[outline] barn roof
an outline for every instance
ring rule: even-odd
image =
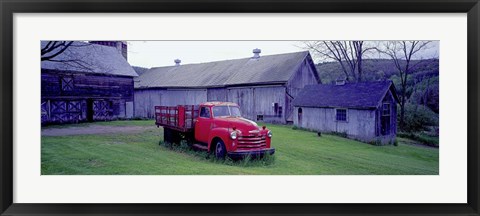
[[[308,85],[301,91],[293,101],[293,106],[314,107],[333,107],[367,109],[378,107],[388,91],[390,90],[397,101],[398,100],[393,82],[389,81],[364,82],[356,83],[346,83],[343,85],[328,84]]]
[[[124,76],[130,76],[134,77],[138,76],[136,72],[122,55],[116,48],[112,47],[76,41],[62,53],[52,59],[54,61],[41,61],[41,69],[55,70],[67,72],[95,73],[100,74]],[[49,41],[41,41],[41,47],[46,47]],[[55,50],[62,49],[60,47]]]
[[[311,59],[308,51],[292,53],[262,56],[258,59],[250,58],[237,59],[195,64],[187,64],[183,65],[152,68],[135,79],[135,88],[164,88],[168,87],[172,88],[179,87],[195,88],[208,87],[219,87],[249,84],[260,84],[283,83],[287,82],[297,70],[307,57]]]

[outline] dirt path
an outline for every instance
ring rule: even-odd
[[[140,133],[144,131],[149,129],[156,128],[155,126],[108,126],[90,125],[92,126],[82,127],[56,128],[42,129],[41,134],[43,136],[62,136],[75,135],[98,134],[124,133]]]

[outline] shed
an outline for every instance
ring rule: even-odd
[[[293,107],[291,102],[305,85],[318,84],[320,80],[312,59],[308,51],[273,55],[260,56],[260,49],[253,49],[254,56],[248,58],[182,65],[179,60],[174,61],[178,64],[172,66],[151,68],[135,79],[135,116],[149,118],[154,118],[154,106],[158,105],[173,106],[181,104],[199,104],[204,102],[217,101],[233,102],[239,104],[243,117],[256,121],[284,123],[293,122]]]
[[[293,102],[294,107],[294,125],[299,127],[326,133],[339,133],[351,138],[370,143],[381,144],[394,143],[396,138],[397,128],[397,107],[398,99],[394,85],[391,81],[377,81],[375,82],[347,83],[343,82],[338,82],[334,84],[322,85],[324,84],[306,86],[299,94]]]
[[[41,61],[41,120],[42,124],[51,123],[66,123],[87,121],[110,120],[121,118],[128,118],[133,117],[133,77],[139,76],[126,60],[126,43],[119,41],[106,41],[84,42],[76,41],[63,52],[48,61]],[[41,47],[51,46],[56,41],[41,41]]]

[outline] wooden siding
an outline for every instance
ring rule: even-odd
[[[301,65],[298,70],[291,78],[287,84],[285,103],[285,107],[287,107],[285,114],[287,121],[292,122],[293,120],[293,106],[291,105],[293,100],[306,85],[311,85],[319,83],[315,75],[316,71],[313,70],[308,61],[304,61]]]
[[[109,76],[93,74],[77,73],[65,73],[57,72],[55,73],[42,71],[41,78],[41,84],[42,98],[110,98],[121,99],[129,101],[133,101],[133,78],[131,77]],[[73,89],[66,91],[62,90],[62,78],[72,78]]]
[[[151,89],[144,89],[146,90],[136,89],[135,92],[135,99],[134,103],[135,109],[135,116],[145,118],[154,118],[155,111],[153,106],[160,106],[158,105],[169,106],[174,106],[183,104],[189,105],[193,105],[202,103],[207,101],[207,89],[195,90],[190,90],[186,89],[182,90]]]
[[[365,110],[347,109],[347,122],[337,121],[336,118],[336,112],[334,108],[321,108],[301,107],[295,107],[295,111],[294,124],[299,127],[311,129],[323,132],[332,132],[345,133],[351,137],[362,140],[370,141],[371,137],[375,137],[375,110]],[[298,113],[299,108],[302,108],[302,113],[301,122],[299,122]]]
[[[285,123],[284,115],[277,116],[273,104],[277,103],[277,107],[282,107],[283,113],[285,109],[285,86],[258,86],[254,87],[222,88],[196,90],[186,89],[139,89],[135,90],[135,117],[151,118],[155,117],[153,107],[158,105],[173,106],[183,104],[199,104],[208,101],[224,101],[237,103],[241,108],[242,115],[246,118],[253,120],[257,120],[257,116],[261,114],[265,122],[272,122]]]
[[[254,116],[253,120],[257,120],[258,115],[263,115],[263,122],[282,123],[286,123],[285,118],[285,111],[287,108],[285,103],[286,97],[285,93],[286,89],[283,85],[279,87],[264,87],[254,88]],[[277,113],[275,113],[275,103],[277,103],[279,108],[281,106],[281,115],[277,107]]]
[[[209,102],[216,101],[228,101],[227,98],[227,90],[224,88],[211,88],[207,90],[207,99]]]
[[[254,93],[253,88],[229,88],[231,89],[227,89],[227,100],[231,102],[237,103],[241,108],[242,116],[248,119],[255,120],[256,115],[254,111]]]
[[[41,98],[42,124],[53,123],[67,123],[87,121],[110,120],[126,117],[126,103],[134,101],[133,77],[110,76],[94,74],[80,73],[66,73],[59,71],[42,70],[41,79]]]

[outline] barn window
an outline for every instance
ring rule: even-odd
[[[390,103],[384,103],[383,106],[382,115],[385,116],[389,116],[391,111],[390,107]]]
[[[337,121],[341,121],[346,122],[347,120],[347,109],[336,109],[336,119]]]
[[[73,78],[71,77],[62,77],[61,80],[61,87],[62,91],[72,91],[74,86],[73,85]]]
[[[208,107],[202,107],[200,113],[200,117],[209,118],[210,118],[211,114],[210,116],[210,111]]]
[[[257,115],[257,121],[263,121],[264,117],[263,115]]]

